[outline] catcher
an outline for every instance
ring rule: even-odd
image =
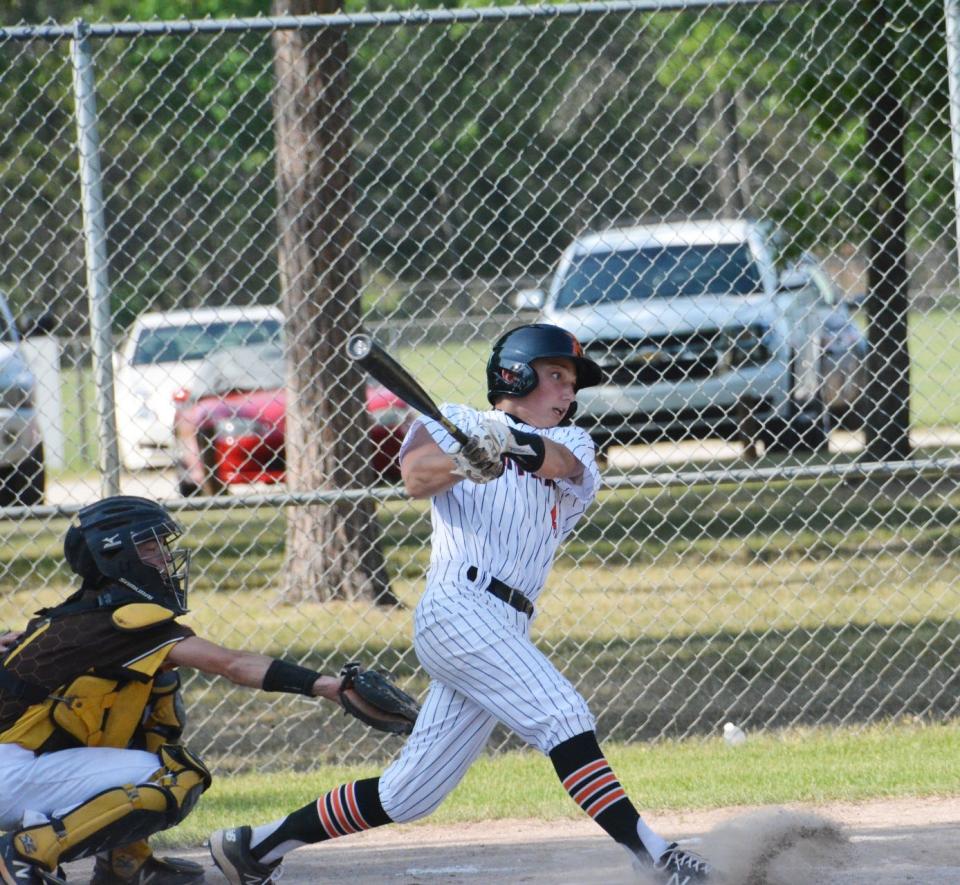
[[[417,703],[380,676],[351,662],[338,679],[289,662],[221,646],[200,637],[177,619],[187,613],[189,552],[172,547],[183,529],[161,505],[144,498],[116,495],[82,509],[64,537],[64,554],[69,567],[83,580],[79,590],[57,606],[39,611],[22,632],[0,633],[0,831],[0,882],[12,885],[64,882],[60,864],[96,854],[92,885],[162,882],[166,885],[190,885],[204,881],[203,867],[188,861],[154,857],[146,841],[151,834],[176,825],[188,815],[211,782],[211,774],[200,759],[179,742],[185,721],[176,668],[189,667],[252,688],[327,698],[376,728],[395,733],[410,733],[418,713]]]

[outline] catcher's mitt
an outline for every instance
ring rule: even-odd
[[[342,667],[339,697],[346,712],[354,716],[373,728],[390,733],[407,735],[411,733],[420,709],[419,704],[410,696],[393,684],[385,674],[377,671],[362,669],[360,662],[351,662]]]

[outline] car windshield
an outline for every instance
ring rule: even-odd
[[[574,257],[558,289],[556,307],[565,308],[609,302],[715,294],[724,295],[748,295],[762,290],[757,265],[748,247],[741,243],[675,246],[591,253]]]
[[[138,339],[132,361],[133,365],[154,364],[203,359],[213,352],[225,348],[281,342],[281,323],[276,319],[222,321],[174,326],[163,326],[144,329]]]

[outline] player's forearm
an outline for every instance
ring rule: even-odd
[[[336,702],[339,679],[321,674],[299,665],[253,653],[240,653],[225,676],[237,684],[269,691],[280,691],[317,697],[322,697]]]
[[[450,488],[464,477],[452,473],[454,465],[449,456],[440,450],[419,452],[416,457],[405,459],[402,473],[405,489],[412,498],[429,498]]]
[[[226,648],[196,636],[191,636],[177,643],[166,658],[172,666],[187,666],[205,673],[223,677],[238,685],[269,691],[281,691],[321,697],[336,700],[336,691],[340,681],[334,677],[326,676],[304,667],[257,653]]]
[[[544,445],[545,451],[543,465],[536,471],[537,475],[545,479],[568,479],[575,480],[583,474],[584,466],[569,449],[562,445],[544,437]]]
[[[274,659],[270,657],[258,654],[238,651],[226,661],[224,666],[219,674],[238,685],[254,688],[263,688],[264,679],[267,672]]]

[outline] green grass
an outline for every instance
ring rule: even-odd
[[[535,639],[588,698],[604,735],[619,742],[709,735],[727,718],[736,718],[751,729],[815,724],[862,725],[912,714],[933,723],[956,715],[960,637],[960,491],[925,494],[914,486],[794,482],[765,487],[605,492],[557,560],[534,629]],[[226,645],[282,655],[329,673],[354,656],[391,670],[409,690],[422,697],[427,682],[412,650],[412,608],[420,594],[429,553],[429,520],[425,504],[401,500],[379,508],[391,586],[405,608],[376,607],[363,600],[282,604],[285,511],[272,509],[186,514],[193,554],[190,624],[202,635]],[[347,728],[334,711],[282,695],[266,704],[222,681],[195,676],[190,679],[191,740],[222,772],[244,770],[254,758],[262,771],[336,763],[350,744],[353,759],[382,759],[387,749],[360,725]],[[30,521],[0,526],[0,623],[18,624],[25,614],[64,597],[70,586],[59,559],[63,520],[46,525]],[[495,746],[516,748],[516,739],[497,731]],[[301,746],[313,747],[308,757],[294,751]]]
[[[487,408],[485,370],[490,348],[488,342],[465,345],[451,342],[443,345],[418,345],[412,348],[398,348],[397,359],[410,370],[414,377],[418,378],[438,403],[447,402],[463,403],[479,408]]]
[[[914,427],[941,426],[960,426],[960,398],[957,394],[956,380],[960,375],[960,317],[956,311],[932,310],[925,313],[914,311],[909,315],[909,347],[911,359],[911,420]]]
[[[709,809],[718,807],[796,803],[854,802],[889,797],[956,796],[960,791],[960,756],[956,751],[960,726],[921,726],[900,722],[857,732],[842,730],[794,730],[779,734],[750,735],[745,746],[730,749],[719,737],[700,742],[665,741],[655,744],[607,744],[604,750],[637,807],[644,812]],[[433,824],[509,818],[567,819],[583,815],[560,788],[549,760],[530,750],[480,758],[450,797],[428,821]],[[160,837],[168,845],[197,845],[214,829],[233,823],[261,823],[290,813],[343,781],[379,774],[379,770],[369,766],[331,766],[306,774],[248,774],[218,779],[183,825]]]

